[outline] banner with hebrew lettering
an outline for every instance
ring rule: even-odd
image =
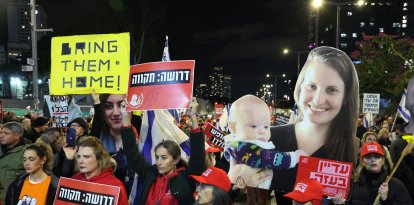
[[[323,192],[324,196],[330,196],[334,197],[335,195],[340,194],[346,198],[348,197],[351,179],[352,169],[352,163],[342,162],[331,160],[319,158],[305,156],[301,156],[299,160],[298,171],[297,173],[296,182],[300,181],[302,179],[307,178],[314,179],[319,182],[323,185]]]
[[[182,61],[177,61],[157,62],[141,64],[131,66],[127,100],[129,104],[128,109],[129,111],[134,110],[145,110],[170,109],[187,108],[192,96],[195,60],[184,60]]]
[[[119,197],[120,192],[120,188],[116,186],[107,185],[94,183],[66,178],[61,176],[59,183],[56,193],[54,205],[76,205],[80,204],[85,205],[92,205],[96,204],[105,205],[117,205]]]
[[[216,128],[211,124],[210,123],[206,123],[206,125],[203,132],[204,132],[206,139],[207,144],[208,144],[211,146],[219,148],[223,153],[224,149],[224,139],[225,133],[222,132]]]
[[[69,36],[53,37],[51,49],[51,72],[50,91],[51,95],[82,94],[87,94],[92,93],[92,88],[97,93],[126,94],[127,90],[127,86],[130,64],[130,38],[129,33],[121,33],[117,34],[107,34],[85,35]]]
[[[69,112],[68,107],[67,96],[53,96],[45,95],[44,98],[49,110],[50,116],[52,120],[53,126],[54,127],[66,127],[69,122]]]

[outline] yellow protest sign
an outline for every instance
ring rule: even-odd
[[[127,93],[130,63],[130,40],[129,33],[121,33],[119,34],[108,34],[86,35],[55,37],[52,38],[51,59],[51,72],[50,91],[51,95],[82,94],[89,94],[94,88],[96,93],[102,93],[123,94]]]

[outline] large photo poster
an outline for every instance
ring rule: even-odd
[[[298,108],[297,120],[292,124],[270,127],[270,113],[267,104],[261,99],[252,95],[246,95],[236,100],[231,107],[228,122],[228,126],[231,134],[224,137],[225,141],[225,155],[230,163],[230,169],[228,174],[233,184],[242,177],[248,186],[285,192],[292,191],[299,171],[298,164],[300,156],[308,156],[335,161],[339,163],[356,163],[356,158],[359,142],[356,137],[356,123],[359,113],[359,90],[357,73],[352,62],[346,53],[335,48],[321,46],[311,51],[305,64],[299,75],[294,92],[294,98]]]

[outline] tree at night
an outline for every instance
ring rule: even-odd
[[[391,113],[395,112],[396,108],[400,101],[404,89],[407,85],[409,80],[414,74],[414,39],[409,37],[401,37],[391,36],[381,33],[377,36],[370,36],[363,34],[363,40],[356,42],[356,47],[359,49],[350,54],[352,59],[361,61],[361,63],[356,65],[360,87],[360,93],[380,93],[382,99],[391,99],[391,106],[386,111],[386,113]]]

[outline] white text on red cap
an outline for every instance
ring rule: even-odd
[[[299,183],[296,184],[295,189],[295,190],[299,191],[303,193],[307,190],[305,189],[309,186],[307,184],[299,182]]]
[[[208,177],[208,175],[210,175],[212,171],[211,169],[208,169],[204,171],[202,175],[206,177]]]
[[[368,152],[374,152],[372,151],[377,152],[378,152],[378,147],[375,145],[368,145],[367,148]]]

